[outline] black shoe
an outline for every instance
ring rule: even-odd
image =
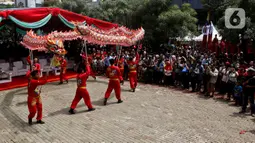
[[[30,125],[34,124],[32,122],[32,118],[29,118],[28,123]]]
[[[75,114],[74,109],[70,109],[69,112],[71,114]]]
[[[118,100],[117,104],[118,103],[122,103],[123,101],[122,100]]]
[[[102,104],[107,105],[107,99],[104,99],[104,103]]]
[[[131,92],[135,92],[135,88],[131,90],[133,91]]]
[[[92,108],[88,109],[88,111],[94,111],[95,109],[96,108]]]
[[[243,110],[238,113],[240,114],[245,114],[246,112],[247,111]]]
[[[45,122],[41,120],[38,120],[37,123],[40,124],[45,124]]]
[[[67,83],[70,81],[66,80],[66,84]]]
[[[94,77],[94,80],[96,80],[96,77]]]
[[[60,82],[59,85],[63,84],[63,82]]]

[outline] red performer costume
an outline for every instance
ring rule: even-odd
[[[86,82],[90,74],[90,68],[88,64],[86,66],[86,72],[83,72],[85,67],[84,66],[84,65],[79,67],[78,71],[77,80],[77,88],[75,97],[72,102],[69,112],[69,113],[74,114],[75,114],[74,110],[81,99],[83,98],[84,101],[88,108],[88,111],[92,111],[95,110],[92,105],[91,103],[89,94],[86,88]]]
[[[93,60],[92,56],[88,56],[88,60],[90,71],[90,76],[91,76],[95,79],[96,79],[96,75],[93,71],[91,67],[92,63],[92,58]],[[82,58],[84,59],[85,63],[87,63],[86,59],[86,55],[85,54],[81,54]]]
[[[123,101],[121,99],[121,94],[120,81],[123,82],[123,79],[121,75],[120,70],[117,66],[114,66],[114,59],[110,59],[110,64],[111,64],[107,69],[106,75],[110,78],[109,81],[107,90],[105,94],[104,106],[105,105],[107,104],[107,99],[109,98],[112,91],[114,89],[117,100],[118,98],[118,103],[122,103]]]
[[[120,70],[121,74],[122,77],[124,73],[124,64],[125,60],[122,56],[118,61],[116,58],[116,63],[118,63],[118,66]]]
[[[43,124],[44,122],[42,120],[42,103],[40,95],[41,92],[40,89],[37,88],[37,86],[46,84],[47,83],[47,79],[43,80],[39,79],[39,76],[38,71],[34,71],[30,73],[27,73],[27,77],[28,76],[30,75],[31,77],[28,84],[28,96],[27,101],[29,112],[28,118],[30,126],[32,123],[32,119],[35,115],[37,112],[37,123]]]
[[[30,70],[32,71],[37,70],[40,76],[41,72],[41,68],[39,62],[38,64],[38,60],[36,57],[34,60],[33,66],[32,64],[30,56],[28,56],[26,60],[27,60],[27,61],[30,66]]]
[[[61,64],[60,77],[60,84],[63,84],[63,80],[65,80],[68,84],[68,80],[66,76],[67,62],[63,57],[60,62]]]
[[[127,62],[129,69],[129,76],[130,86],[133,92],[135,92],[135,91],[137,84],[137,66],[139,62],[139,58],[140,58],[138,53],[137,52],[135,62],[133,58],[130,58],[128,62]]]

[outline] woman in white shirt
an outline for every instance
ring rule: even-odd
[[[221,71],[222,76],[221,83],[221,87],[220,94],[226,95],[225,94],[227,93],[227,89],[228,75],[229,70],[230,70],[228,65],[226,64],[225,68],[224,66],[223,69]]]
[[[228,92],[227,100],[230,100],[231,99],[231,95],[233,95],[233,91],[236,83],[237,81],[238,73],[235,69],[234,67],[231,67],[230,71],[227,72],[228,77],[227,86],[227,94]]]
[[[209,84],[208,93],[210,96],[211,97],[215,96],[214,95],[215,89],[215,85],[217,81],[218,75],[218,70],[214,67],[216,66],[211,66],[211,68],[209,67],[208,66],[210,78]],[[212,93],[212,95],[209,94]]]

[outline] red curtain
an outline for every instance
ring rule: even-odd
[[[92,18],[75,13],[61,9],[57,8],[33,8],[29,9],[11,10],[0,11],[0,17],[7,19],[9,15],[10,15],[21,21],[30,23],[38,21],[42,19],[48,15],[51,14],[54,16],[58,16],[58,14],[60,14],[66,19],[70,22],[72,21],[77,22],[81,22],[85,21],[90,25],[94,25],[100,29],[105,30],[109,30],[113,28],[118,27],[118,24],[115,24],[108,22]]]
[[[221,52],[223,53],[225,49],[226,45],[225,47],[225,43],[223,39],[220,44]]]
[[[206,49],[207,43],[207,37],[208,39],[207,32],[207,26],[206,24],[203,28],[203,35],[202,48],[205,49]]]

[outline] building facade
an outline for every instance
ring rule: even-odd
[[[31,8],[40,7],[44,1],[45,0],[15,0],[15,6],[18,8],[26,8],[24,7]]]
[[[203,6],[200,0],[173,0],[172,3],[177,5],[180,6],[185,3],[190,3],[192,7],[193,8],[197,10],[202,9],[203,9]]]

